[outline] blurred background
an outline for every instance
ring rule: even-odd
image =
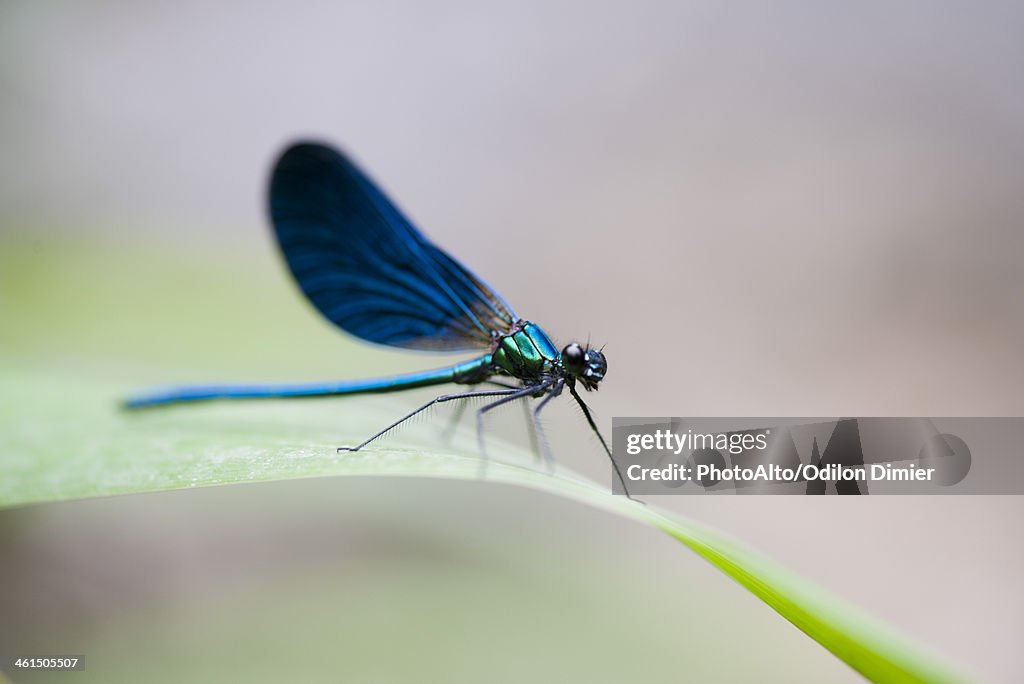
[[[0,16],[0,367],[41,372],[54,396],[68,383],[113,382],[125,388],[169,381],[326,379],[433,367],[449,359],[369,348],[333,330],[302,300],[279,261],[264,215],[264,188],[273,158],[295,138],[321,138],[349,149],[427,233],[562,343],[578,337],[607,345],[609,376],[592,403],[606,431],[613,415],[1022,415],[1024,327],[1024,89],[1024,11],[1019,3],[664,2],[380,3],[42,3],[7,0]],[[393,681],[565,680],[856,681],[858,676],[755,599],[660,533],[543,494],[487,483],[339,478],[184,491],[29,507],[0,512],[0,651],[86,653],[89,679],[219,681],[245,673],[254,680]],[[657,502],[724,530],[907,633],[985,681],[1019,681],[1024,608],[1020,497],[947,497],[849,500],[753,497],[664,498]],[[573,408],[560,401],[547,420],[560,464],[610,482],[608,465]],[[385,416],[418,405],[419,395],[367,398]],[[492,420],[496,432],[525,442],[519,410]],[[437,421],[423,421],[407,438],[435,440]]]

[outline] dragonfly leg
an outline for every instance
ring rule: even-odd
[[[339,447],[338,451],[356,452],[381,437],[395,428],[433,405],[461,399],[467,399],[477,397],[491,397],[518,394],[522,391],[518,389],[506,389],[502,390],[495,390],[473,391],[439,396],[426,403],[373,435],[355,447]]]
[[[519,385],[514,385],[497,380],[490,379],[485,381],[488,384],[500,387],[517,390],[523,387]]]
[[[448,424],[441,434],[441,438],[444,443],[450,443],[458,425],[464,415],[467,402],[460,402],[456,407]],[[519,390],[519,387],[511,385],[495,380],[486,380],[487,384],[508,389]],[[479,385],[470,385],[470,391],[475,391]]]
[[[459,402],[454,410],[451,418],[441,434],[442,442],[446,444],[450,443],[458,425],[461,420],[468,402]],[[478,385],[470,385],[470,391],[475,391]]]
[[[539,445],[538,439],[539,439],[535,421],[532,418],[530,406],[526,401],[522,404],[524,411],[524,415],[529,433],[531,449],[538,461],[543,459],[541,447]],[[519,389],[518,387],[498,381],[488,379],[488,383],[498,386]],[[458,409],[460,418],[466,404],[460,404]]]
[[[531,449],[535,458],[535,462],[540,463],[543,459],[542,451],[540,446],[538,433],[536,429],[535,423],[532,419],[531,407],[527,401],[522,403],[523,408],[529,435]]]
[[[481,478],[485,472],[488,458],[487,456],[484,437],[483,422],[484,415],[489,411],[500,406],[516,400],[534,395],[539,391],[543,391],[551,384],[550,380],[538,384],[529,386],[515,390],[495,401],[477,410],[476,415],[478,446],[480,452],[481,464]]]
[[[539,415],[541,411],[548,403],[551,399],[560,395],[565,383],[564,379],[559,379],[534,408],[530,416],[533,433],[536,437],[538,448],[550,474],[554,472],[554,459],[542,425],[539,419]]]
[[[600,432],[596,424],[588,407],[578,393],[573,382],[570,381],[569,386],[570,393],[580,406],[586,419],[592,430],[598,437],[612,464],[613,468],[627,498],[635,500],[629,493],[624,479],[618,465],[613,456],[604,438]]]

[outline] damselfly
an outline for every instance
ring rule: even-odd
[[[629,492],[611,452],[578,388],[596,391],[608,368],[602,351],[574,341],[559,350],[539,326],[517,316],[507,302],[478,277],[424,237],[369,178],[345,154],[318,143],[299,143],[286,150],[275,165],[270,183],[269,208],[278,243],[297,284],[320,313],[343,330],[372,343],[418,350],[479,352],[475,359],[434,370],[374,379],[282,385],[193,385],[151,390],[126,399],[125,406],[135,408],[216,399],[301,397],[381,393],[449,383],[472,386],[487,384],[494,388],[440,395],[353,447],[342,447],[338,451],[358,451],[435,404],[483,397],[493,400],[475,411],[480,457],[486,458],[482,416],[497,407],[518,400],[538,399],[530,414],[541,455],[550,464],[553,459],[538,416],[548,403],[567,389],[607,454],[627,497]]]

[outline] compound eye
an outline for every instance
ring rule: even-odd
[[[562,363],[566,372],[571,375],[578,375],[582,373],[584,369],[585,359],[585,350],[577,343],[571,343],[564,348],[562,352]]]

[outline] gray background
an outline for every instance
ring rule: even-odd
[[[5,2],[0,15],[0,231],[140,241],[238,258],[253,253],[272,265],[261,197],[269,161],[287,139],[314,134],[347,145],[434,238],[494,284],[516,308],[564,342],[575,336],[608,344],[609,376],[593,403],[607,431],[612,415],[1019,415],[1023,412],[1024,272],[1021,268],[1024,152],[1023,16],[1018,3],[560,3],[211,3],[140,4],[113,0],[93,3]],[[376,572],[424,557],[423,544],[452,561],[486,537],[503,549],[522,544],[549,549],[548,563],[568,567],[567,548],[623,585],[640,576],[659,592],[683,579],[720,607],[695,613],[707,633],[738,624],[784,629],[770,612],[658,535],[536,494],[456,483],[319,482],[115,500],[7,514],[6,581],[0,600],[41,634],[57,624],[114,630],[107,622],[136,608],[117,604],[118,592],[74,583],[87,570],[101,587],[132,587],[133,607],[154,612],[216,594],[237,581],[227,568],[252,567],[253,592],[330,539],[357,539],[345,552]],[[882,497],[865,500],[718,497],[674,499],[674,508],[725,529],[995,682],[1020,680],[1024,561],[1020,498]],[[549,419],[560,461],[607,481],[607,465],[570,406],[553,407]],[[57,588],[79,608],[41,616],[30,600]],[[43,554],[23,540],[64,535],[104,544],[65,544]],[[815,647],[793,631],[797,658],[819,667]],[[856,681],[824,657],[816,680]],[[401,356],[379,350],[379,366]],[[231,516],[228,500],[252,517]]]

